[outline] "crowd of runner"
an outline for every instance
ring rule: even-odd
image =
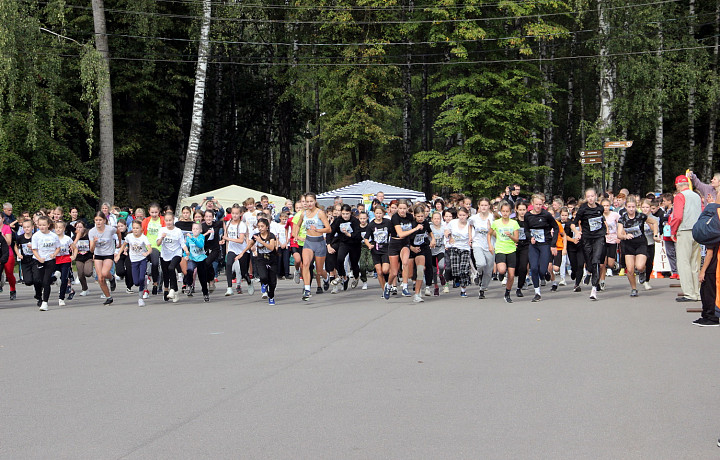
[[[319,206],[315,194],[309,192],[296,201],[273,207],[264,195],[257,203],[253,197],[224,209],[214,197],[178,210],[152,203],[146,208],[117,208],[105,203],[93,217],[79,216],[77,208],[24,211],[15,217],[11,203],[4,204],[0,260],[4,268],[4,284],[9,285],[11,301],[17,299],[16,282],[32,286],[39,310],[47,310],[53,296],[60,307],[78,296],[91,296],[90,283],[96,279],[104,305],[112,304],[118,281],[124,282],[126,293],[136,295],[139,307],[151,298],[178,303],[182,293],[190,298],[199,293],[207,303],[224,273],[225,296],[255,293],[259,287],[263,299],[274,305],[277,280],[287,278],[302,286],[297,298],[308,302],[314,294],[337,293],[360,286],[366,291],[376,278],[382,300],[408,296],[415,303],[440,294],[468,297],[473,284],[479,287],[472,295],[484,300],[493,280],[501,283],[504,302],[511,303],[526,295],[522,291],[532,284],[531,302],[543,300],[543,286],[554,292],[565,286],[574,293],[589,287],[589,299],[597,300],[608,276],[626,275],[632,297],[638,296],[640,287],[649,291],[656,243],[663,241],[670,267],[665,276],[679,278],[675,246],[693,216],[688,216],[695,200],[687,194],[690,181],[696,181],[696,189],[720,186],[720,176],[706,186],[692,174],[676,179],[677,194],[635,196],[624,189],[615,195],[609,189],[600,194],[590,187],[580,198],[547,197],[539,193],[524,198],[518,185],[511,185],[497,197],[476,199],[453,193],[447,200],[434,195],[430,202],[413,202],[403,199],[387,201],[379,190],[371,205],[343,203],[339,196],[330,207]],[[679,301],[700,301],[700,292],[684,285],[685,296]],[[699,286],[710,263],[701,267],[692,265]],[[709,190],[703,197],[689,190],[704,203],[716,198]],[[703,315],[702,320],[718,324],[714,314]],[[717,259],[710,247],[707,254]]]

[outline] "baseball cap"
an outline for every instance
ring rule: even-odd
[[[283,207],[281,211],[282,212],[290,212],[290,208],[288,207]]]
[[[675,185],[682,183],[689,183],[689,180],[687,176],[683,175],[680,175],[676,177],[675,181]]]

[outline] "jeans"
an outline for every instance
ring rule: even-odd
[[[530,266],[532,280],[534,288],[540,288],[540,278],[546,276],[551,257],[551,248],[549,244],[529,244],[528,255]]]

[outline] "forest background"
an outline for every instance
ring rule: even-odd
[[[719,58],[720,0],[484,0],[227,0],[0,0],[0,200],[13,202],[17,209],[77,205],[87,214],[103,200],[120,205],[144,205],[151,201],[174,204],[182,196],[234,183],[292,198],[305,190],[306,143],[309,139],[310,190],[323,191],[367,179],[443,194],[461,191],[476,197],[494,193],[516,181],[525,189],[576,197],[585,186],[599,185],[600,165],[581,165],[579,150],[599,148],[605,140],[633,139],[633,147],[607,151],[607,185],[640,193],[670,190],[673,177],[691,167],[707,180],[716,167],[718,105],[720,100]]]

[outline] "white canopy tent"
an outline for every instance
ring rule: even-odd
[[[336,196],[342,197],[344,203],[353,204],[363,202],[369,195],[372,200],[378,192],[383,191],[386,203],[394,199],[409,199],[413,201],[426,201],[425,193],[390,185],[370,180],[367,180],[326,192],[317,196],[318,202],[323,205],[327,205],[331,204]]]
[[[260,197],[264,195],[268,196],[270,203],[274,205],[277,210],[281,209],[285,205],[286,198],[255,190],[235,185],[228,186],[194,195],[186,198],[181,201],[181,206],[189,206],[193,203],[202,203],[204,199],[211,196],[216,199],[223,208],[231,207],[235,202],[240,204],[248,198],[252,197],[259,203]]]

